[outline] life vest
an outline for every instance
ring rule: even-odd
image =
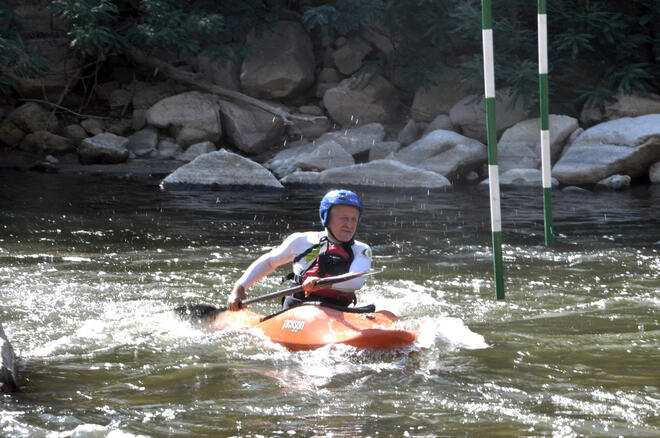
[[[350,272],[350,267],[354,259],[354,255],[352,250],[353,240],[342,244],[337,244],[329,240],[327,236],[323,236],[318,243],[309,248],[294,259],[294,264],[318,248],[318,253],[314,259],[310,261],[303,271],[298,275],[291,273],[287,278],[291,279],[298,284],[302,284],[308,277],[312,276],[321,278],[343,274]],[[348,304],[357,301],[354,292],[344,292],[329,288],[315,291],[309,296],[317,296]]]

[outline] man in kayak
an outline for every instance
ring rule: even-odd
[[[282,244],[255,260],[237,281],[227,301],[227,310],[238,310],[242,300],[247,299],[246,291],[254,284],[285,263],[293,262],[293,272],[287,277],[303,287],[304,291],[284,298],[283,308],[293,307],[307,301],[317,301],[340,306],[346,306],[356,302],[355,291],[364,285],[365,278],[361,277],[335,284],[330,288],[315,285],[320,278],[352,272],[362,272],[370,269],[372,256],[371,248],[367,244],[353,240],[364,207],[360,199],[354,192],[347,190],[332,190],[325,195],[320,203],[319,214],[324,231],[312,231],[295,233],[286,238]]]

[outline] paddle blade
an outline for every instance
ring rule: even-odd
[[[194,321],[201,320],[226,310],[226,308],[218,308],[214,306],[203,304],[187,304],[178,307],[174,310],[176,314],[183,319]]]

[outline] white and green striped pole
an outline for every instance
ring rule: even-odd
[[[504,299],[504,287],[502,253],[502,228],[501,221],[499,175],[497,160],[497,136],[495,112],[496,108],[495,93],[492,18],[492,9],[491,0],[482,0],[482,29],[485,95],[487,119],[487,136],[490,202],[494,273],[497,299]]]
[[[548,77],[547,21],[547,9],[546,0],[538,0],[538,22],[539,86],[540,118],[540,131],[542,170],[543,203],[544,207],[545,239],[545,244],[549,247],[554,245],[552,218],[552,201],[551,168],[550,136],[549,129]]]

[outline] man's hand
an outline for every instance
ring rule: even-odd
[[[309,276],[311,277],[306,278],[303,283],[302,286],[305,292],[305,296],[307,297],[312,293],[323,288],[322,286],[317,286],[316,283],[320,278],[319,277],[315,277]]]
[[[231,311],[239,310],[241,307],[241,301],[247,297],[245,290],[242,285],[236,284],[233,289],[228,298],[227,305],[227,309]]]

